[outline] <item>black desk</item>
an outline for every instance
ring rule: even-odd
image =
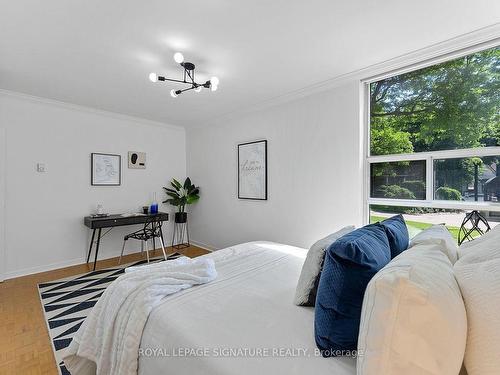
[[[104,237],[101,234],[103,228],[110,228],[104,235],[108,233],[112,228],[122,226],[143,224],[150,218],[159,216],[161,221],[168,221],[169,216],[168,213],[160,212],[157,214],[153,214],[134,216],[111,215],[104,217],[96,217],[88,216],[84,217],[84,225],[93,230],[92,237],[87,258],[87,263],[89,262],[93,244],[96,243],[95,257],[94,262],[93,271],[95,269],[101,237]],[[94,241],[96,233],[96,231],[98,232],[96,241]],[[160,226],[160,232],[163,240],[163,235]]]

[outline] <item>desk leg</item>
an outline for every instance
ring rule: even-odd
[[[98,235],[96,247],[94,263],[93,267],[93,271],[95,271],[97,258],[99,249],[100,242],[101,236],[101,228],[99,228],[98,231]]]
[[[155,241],[155,237],[154,235],[156,232],[156,226],[154,222],[152,225],[153,237],[152,236],[153,251],[153,256],[155,255],[156,245]]]
[[[164,240],[162,229],[162,226],[159,227],[159,231],[161,238],[161,240],[163,244],[166,244]]]
[[[93,229],[92,237],[90,243],[88,254],[87,258],[86,263],[89,263],[91,252],[93,246],[96,230],[97,229]]]

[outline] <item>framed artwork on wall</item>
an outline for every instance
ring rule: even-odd
[[[261,200],[267,200],[267,187],[268,183],[267,178],[267,140],[263,140],[239,144],[238,145],[238,199]]]
[[[120,186],[121,182],[121,156],[113,154],[93,153],[91,155],[91,186]]]
[[[146,167],[146,153],[142,152],[130,151],[128,153],[128,168],[131,169],[145,169]]]

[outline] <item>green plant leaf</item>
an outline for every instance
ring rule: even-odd
[[[200,197],[196,195],[192,195],[187,198],[187,204],[192,204],[199,200]]]
[[[163,203],[168,203],[174,206],[178,206],[179,212],[184,212],[186,205],[192,204],[199,200],[200,196],[199,194],[200,192],[199,187],[194,185],[189,177],[187,177],[182,186],[179,181],[174,178],[169,182],[173,188],[163,187],[167,196],[171,198],[166,199]]]
[[[174,178],[173,178],[171,182],[171,184],[176,190],[180,190],[182,187],[181,183]]]
[[[179,193],[173,192],[167,192],[167,195],[175,199],[180,199],[179,195],[177,194]]]
[[[163,190],[164,188],[166,192],[178,193],[177,192],[177,190],[172,189],[164,187]]]

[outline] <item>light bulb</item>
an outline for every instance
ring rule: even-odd
[[[156,82],[158,81],[158,77],[157,74],[152,72],[152,73],[149,74],[149,80],[152,82]]]
[[[184,61],[184,57],[182,53],[178,52],[177,52],[174,54],[174,58],[175,62],[179,63],[179,64],[183,62]]]
[[[219,82],[219,79],[216,77],[214,76],[210,78],[211,85],[216,86],[218,86]]]
[[[218,85],[211,84],[211,91],[216,91],[218,89]]]
[[[198,93],[201,92],[202,88],[202,86],[199,86],[195,88],[194,91]]]
[[[179,95],[177,94],[175,89],[173,89],[170,91],[170,95],[174,98],[175,98]]]

